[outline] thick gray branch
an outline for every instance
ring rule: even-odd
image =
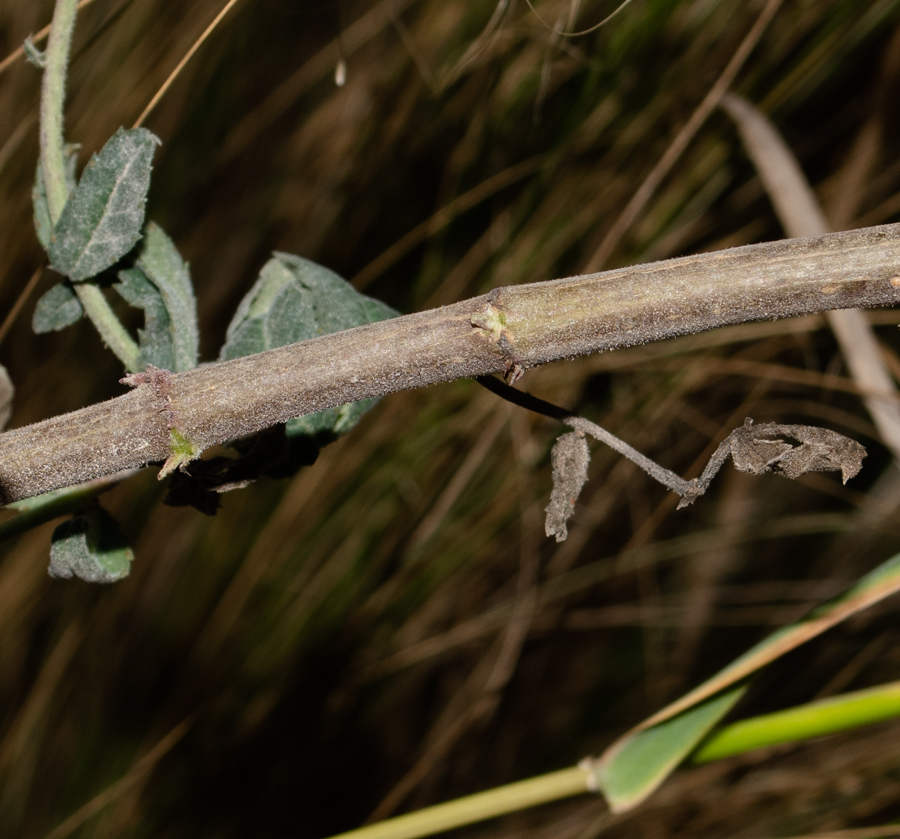
[[[780,318],[840,308],[887,306],[900,302],[900,224],[811,238],[757,245],[548,282],[500,288],[488,294],[456,304],[314,339],[271,351],[166,377],[165,386],[145,384],[116,399],[0,435],[0,502],[6,503],[171,456],[171,427],[198,447],[206,448],[298,416],[351,401],[461,378],[474,377],[677,336],[750,320]]]

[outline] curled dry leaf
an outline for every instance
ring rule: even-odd
[[[546,509],[545,533],[549,537],[554,535],[557,542],[563,542],[567,537],[567,521],[573,514],[575,504],[587,479],[587,471],[590,458],[587,441],[583,433],[577,431],[562,435],[555,443],[551,452],[553,487],[550,502]]]
[[[813,426],[769,424],[754,425],[748,418],[743,426],[730,435],[732,458],[737,469],[754,474],[773,471],[793,480],[810,471],[841,471],[844,484],[860,471],[866,451],[862,445],[834,431]],[[798,441],[799,445],[790,444],[783,438],[788,438]]]
[[[758,475],[771,471],[793,480],[810,471],[841,471],[844,484],[860,471],[866,451],[861,444],[834,431],[813,426],[766,423],[756,425],[747,417],[743,426],[732,432],[718,447],[700,477],[692,481],[693,493],[684,493],[678,508],[686,506],[705,492],[709,484],[729,455],[738,471]]]
[[[841,471],[844,484],[860,471],[866,451],[862,445],[834,431],[813,426],[766,423],[757,425],[749,418],[721,442],[698,479],[686,480],[647,457],[602,427],[584,418],[569,414],[565,409],[513,388],[493,377],[481,377],[477,381],[489,390],[507,401],[564,423],[583,435],[589,435],[623,455],[654,479],[681,496],[678,508],[686,507],[706,492],[711,482],[730,455],[737,470],[757,475],[772,472],[794,479],[810,471]],[[564,435],[553,449],[553,495],[547,510],[546,533],[562,541],[566,538],[566,523],[586,479],[587,456],[585,447],[584,476],[576,486],[574,475],[578,473],[574,465],[567,465],[564,458],[571,457]]]

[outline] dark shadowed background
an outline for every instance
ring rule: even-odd
[[[818,423],[851,436],[870,450],[862,474],[844,487],[833,474],[792,481],[722,472],[710,493],[688,509],[626,462],[595,444],[589,481],[564,544],[544,538],[542,517],[550,489],[549,450],[559,429],[465,381],[390,397],[297,477],[227,494],[217,517],[160,504],[164,491],[151,468],[103,497],[130,537],[137,556],[130,579],[105,587],[47,577],[49,524],[0,547],[0,834],[41,838],[93,800],[57,837],[324,837],[365,821],[574,764],[900,549],[900,474],[878,439],[822,317],[739,327],[529,371],[521,386],[594,419],[679,474],[695,476],[717,443],[742,420]],[[598,22],[615,7],[607,0],[541,0],[536,13],[520,0],[242,0],[195,56],[145,124],[160,137],[148,209],[190,261],[198,296],[203,360],[214,360],[234,309],[273,249],[322,262],[404,313],[463,299],[500,285],[556,278],[583,271],[619,213],[716,79],[759,14],[762,3],[725,0],[635,0],[605,27],[579,38],[559,34]],[[791,144],[836,229],[900,221],[900,2],[896,0],[787,0],[738,77],[735,89],[767,111]],[[627,816],[611,817],[600,799],[585,796],[469,829],[467,836],[538,838],[784,836],[900,819],[900,725],[895,723],[679,772],[650,801]],[[129,126],[222,5],[212,0],[96,0],[78,16],[69,86],[66,139],[82,144],[81,164],[121,125]],[[781,238],[782,231],[731,123],[716,111],[604,267]],[[0,347],[18,391],[11,425],[22,425],[119,394],[121,369],[85,320],[59,334],[35,336],[29,326],[35,300],[55,280],[47,270]],[[899,677],[897,602],[890,599],[792,653],[765,672],[735,714],[747,716]],[[38,70],[21,60],[0,76],[0,316],[9,311],[44,257],[32,228],[30,194],[37,154]],[[51,20],[51,2],[3,0],[0,10],[0,59]],[[891,371],[900,372],[900,314],[873,312]],[[437,221],[390,251],[437,212]],[[333,81],[342,54],[347,84]]]

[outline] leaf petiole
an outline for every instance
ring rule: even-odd
[[[139,346],[131,337],[116,315],[99,287],[89,282],[73,283],[74,289],[86,313],[91,320],[105,344],[123,363],[128,372],[136,372],[143,369],[144,364]]]

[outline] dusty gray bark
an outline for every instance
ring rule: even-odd
[[[900,223],[814,238],[767,243],[572,278],[504,288],[456,304],[326,336],[263,353],[178,374],[159,376],[116,399],[0,435],[0,504],[170,457],[172,428],[200,449],[254,432],[293,417],[365,398],[457,379],[508,371],[517,365],[524,369],[564,358],[630,346],[750,320],[779,318],[835,309],[894,305],[900,301]]]

